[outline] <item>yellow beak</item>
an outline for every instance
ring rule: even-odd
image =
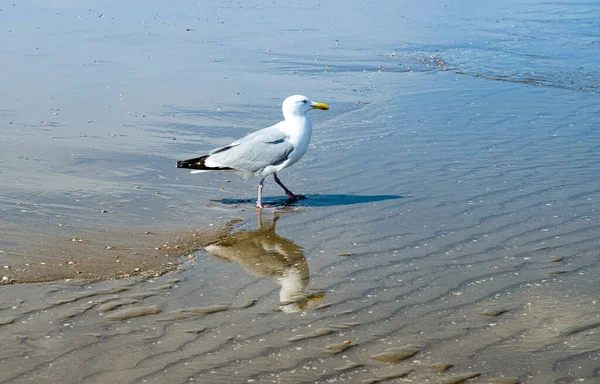
[[[323,103],[316,102],[312,104],[312,108],[316,109],[327,110],[329,109],[329,106],[327,104]]]

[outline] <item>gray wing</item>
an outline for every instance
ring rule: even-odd
[[[269,165],[278,165],[287,160],[288,156],[294,149],[293,145],[287,140],[289,136],[274,126],[255,132],[240,139],[227,146],[216,149],[210,152],[209,159],[211,166],[216,165],[223,167],[233,168],[244,172],[253,173],[259,172]]]

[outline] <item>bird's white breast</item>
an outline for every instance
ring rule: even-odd
[[[308,148],[311,139],[312,131],[312,125],[310,120],[305,116],[295,119],[290,126],[291,128],[288,133],[290,136],[289,141],[294,146],[294,150],[290,154],[288,159],[285,163],[285,167],[292,165],[300,159],[304,155]]]
[[[300,116],[289,118],[277,125],[277,128],[283,131],[287,136],[286,140],[295,148],[288,156],[287,160],[277,165],[268,166],[255,176],[265,176],[281,170],[294,164],[304,155],[308,148],[312,133],[312,125],[310,120],[305,116]]]

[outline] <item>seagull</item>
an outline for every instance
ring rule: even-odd
[[[258,187],[257,209],[264,208],[262,201],[262,191],[265,178],[272,174],[276,183],[283,188],[290,201],[295,201],[299,198],[287,188],[277,176],[277,172],[294,164],[302,157],[308,148],[312,132],[312,124],[306,113],[312,109],[328,110],[329,106],[324,103],[315,102],[302,95],[294,95],[285,99],[282,105],[284,120],[274,125],[252,133],[226,146],[214,149],[206,155],[200,157],[177,162],[177,168],[183,168],[192,169],[191,173],[197,173],[215,171],[228,171],[240,173],[246,178],[251,177],[261,177]]]

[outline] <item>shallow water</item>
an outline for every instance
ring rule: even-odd
[[[25,256],[51,264],[54,258],[32,245],[37,231],[51,232],[56,243],[80,236],[104,246],[98,233],[121,233],[123,243],[148,243],[146,232],[186,235],[242,217],[231,234],[215,236],[215,245],[178,261],[181,269],[158,277],[135,277],[97,282],[73,280],[3,286],[0,302],[0,382],[25,382],[358,382],[377,378],[400,382],[473,382],[574,383],[600,380],[598,217],[599,173],[597,33],[593,29],[600,10],[596,3],[505,1],[492,5],[476,3],[417,5],[407,2],[301,4],[284,2],[265,5],[185,2],[165,10],[162,3],[101,3],[81,9],[67,0],[52,8],[42,4],[1,6],[0,58],[8,91],[0,93],[1,215],[0,257],[6,277],[15,278]],[[279,102],[290,93],[303,93],[333,108],[311,114],[315,128],[310,150],[300,163],[280,174],[284,182],[307,199],[257,216],[253,207],[257,182],[226,174],[192,175],[174,168],[174,163],[279,120]],[[281,204],[281,192],[270,179],[264,188],[269,201]],[[284,17],[293,11],[298,21]]]

